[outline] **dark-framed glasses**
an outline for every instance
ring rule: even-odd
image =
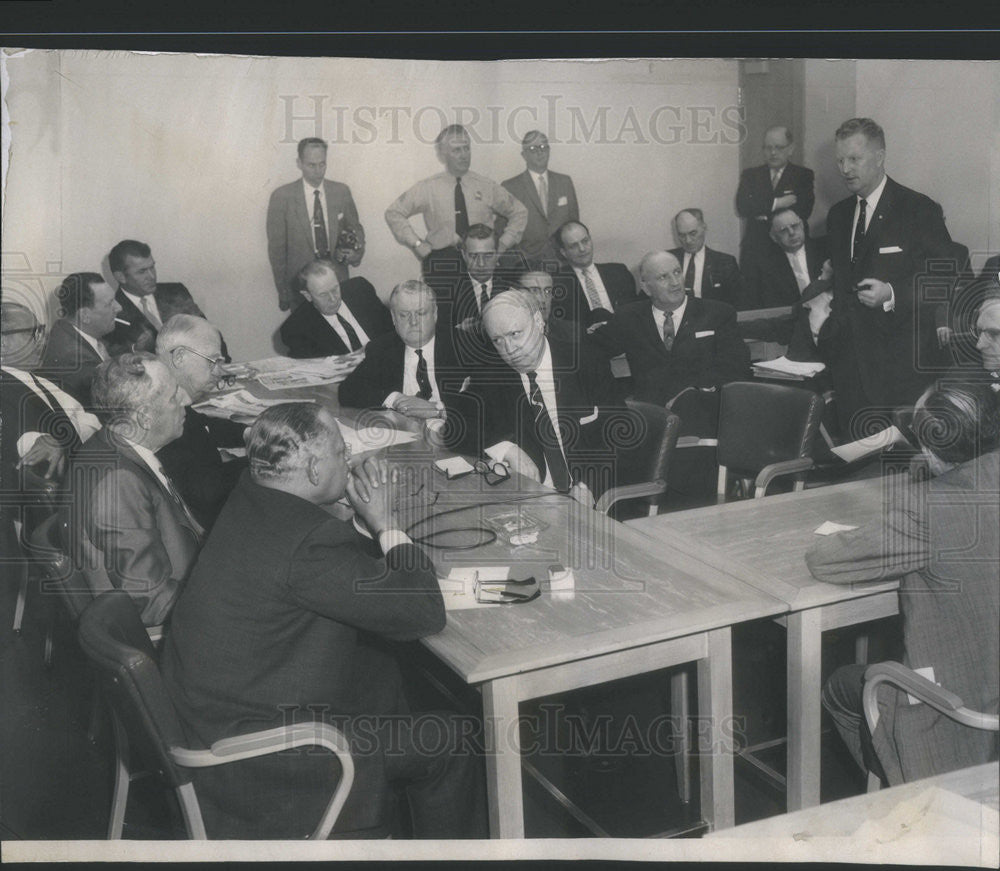
[[[550,148],[549,144],[534,144],[526,146],[526,150],[532,153],[543,153],[548,152]]]
[[[510,478],[510,474],[509,470],[505,464],[497,461],[489,462],[482,460],[477,460],[473,466],[475,472],[483,476],[486,483],[490,486],[495,486]]]
[[[205,354],[189,346],[178,345],[170,351],[172,353],[178,350],[185,350],[199,357],[208,361],[214,368],[223,368],[226,364],[225,358],[221,355],[213,357]]]

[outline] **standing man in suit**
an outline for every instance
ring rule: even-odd
[[[825,240],[807,239],[805,223],[793,209],[787,208],[775,212],[770,221],[770,244],[750,257],[743,271],[744,297],[742,309],[755,309],[794,305],[800,301],[803,291],[819,276],[826,257]]]
[[[360,832],[389,824],[393,785],[404,787],[415,838],[484,838],[487,833],[482,761],[461,738],[459,718],[446,712],[417,715],[409,712],[394,644],[439,633],[447,619],[431,559],[394,524],[390,513],[395,487],[384,460],[371,457],[350,468],[349,454],[332,413],[313,403],[297,402],[269,408],[255,421],[246,440],[251,473],[242,477],[215,526],[175,612],[162,657],[164,679],[188,733],[199,746],[208,747],[224,736],[322,718],[342,729],[352,748],[356,777],[335,831]],[[294,751],[199,772],[199,790],[208,796],[207,830],[217,837],[288,838],[305,836],[328,801],[340,767],[330,754]],[[371,557],[354,527],[328,512],[344,495],[376,539],[382,554]]]
[[[339,282],[349,279],[349,266],[359,266],[365,251],[365,234],[349,187],[343,183],[325,179],[327,164],[327,143],[322,139],[310,137],[298,142],[296,164],[302,175],[301,179],[282,186],[272,192],[267,210],[266,225],[269,259],[282,311],[297,307],[303,299],[292,287],[295,276],[308,261],[315,259],[327,259],[333,262]]]
[[[119,285],[115,297],[121,309],[113,331],[104,340],[111,357],[127,351],[154,351],[158,329],[175,314],[182,313],[205,317],[185,286],[179,283],[158,283],[155,263],[149,245],[135,240],[123,240],[111,249],[108,256],[109,264],[113,276]]]
[[[915,411],[913,427],[932,475],[931,479],[898,483],[885,491],[896,496],[873,525],[822,538],[805,554],[811,573],[821,581],[843,584],[900,578],[899,608],[903,624],[903,664],[960,697],[967,708],[997,714],[1000,693],[998,611],[1000,604],[997,566],[1000,561],[1000,511],[997,483],[1000,477],[1000,408],[987,385],[952,385],[926,393]],[[879,720],[874,735],[869,734],[862,706],[865,665],[848,665],[835,671],[823,688],[822,701],[861,770],[872,770],[891,786],[996,759],[996,734],[971,728],[951,720],[925,704],[908,704],[905,692],[886,686],[878,691]]]
[[[792,130],[785,126],[773,126],[765,132],[763,143],[764,164],[744,170],[740,179],[736,200],[737,212],[746,222],[740,253],[740,265],[743,269],[752,258],[765,254],[769,247],[769,222],[773,213],[779,210],[790,208],[801,218],[806,236],[808,233],[808,221],[814,205],[814,174],[812,170],[789,162],[793,148]]]
[[[919,277],[927,272],[930,259],[948,259],[953,249],[940,204],[891,180],[885,173],[885,139],[883,129],[870,118],[854,118],[843,123],[834,134],[838,168],[851,195],[832,206],[826,222],[833,273],[832,318],[839,322],[839,341],[851,343],[841,356],[846,364],[831,370],[843,432],[852,439],[850,421],[866,409],[880,410],[912,405],[929,379],[919,368],[938,349],[934,315],[938,303],[921,299]]]
[[[89,439],[71,458],[67,483],[73,498],[66,515],[71,535],[70,549],[74,565],[82,574],[93,596],[113,587],[126,590],[134,600],[146,626],[161,625],[167,618],[200,548],[203,531],[166,474],[155,452],[183,433],[185,394],[163,363],[150,353],[124,353],[99,365],[91,387],[95,405],[109,416],[105,428]]]
[[[182,435],[160,448],[156,454],[166,473],[202,527],[209,530],[246,464],[245,458],[222,461],[219,448],[244,447],[243,435],[246,427],[233,421],[204,415],[192,408],[213,390],[224,375],[220,333],[216,327],[204,319],[182,314],[173,316],[158,334],[155,352],[184,391],[190,403],[186,408]]]
[[[102,339],[114,330],[116,317],[122,308],[115,298],[115,290],[98,273],[76,273],[68,276],[56,291],[62,316],[53,324],[38,373],[55,381],[83,405],[90,406],[90,384],[97,366],[110,355]]]
[[[588,328],[593,328],[609,319],[618,306],[638,299],[633,275],[623,263],[594,263],[594,245],[588,228],[578,221],[569,221],[558,229],[555,236],[559,253],[566,264],[555,278],[552,306],[553,317],[558,320],[574,321]]]
[[[609,419],[617,406],[610,370],[596,354],[582,354],[578,345],[546,337],[542,315],[531,292],[513,289],[491,300],[484,310],[482,325],[506,367],[475,374],[469,390],[482,400],[484,453],[517,473],[568,494],[589,507],[612,482],[616,471],[614,446],[607,441]]]
[[[387,310],[378,297],[373,286],[364,277],[356,277],[341,283],[337,276],[336,266],[328,260],[312,260],[301,268],[295,279],[294,286],[308,304],[296,307],[280,327],[280,335],[292,358],[307,358],[340,355],[362,350],[372,338],[392,330],[392,321]]]
[[[494,181],[471,171],[471,141],[465,128],[457,124],[444,127],[435,140],[436,154],[446,171],[416,183],[393,202],[385,212],[387,224],[399,244],[411,249],[421,262],[424,277],[432,280],[452,274],[458,257],[456,246],[474,224],[483,224],[492,230],[498,217],[506,218],[506,223],[497,241],[497,252],[502,253],[515,246],[521,239],[528,219],[527,210],[507,189]],[[408,218],[421,213],[427,230],[426,239],[420,239]]]
[[[741,276],[736,259],[728,254],[708,248],[705,244],[707,226],[701,209],[690,208],[679,211],[672,221],[675,235],[681,246],[670,251],[682,265],[685,292],[690,296],[720,301],[736,308],[740,306],[744,295]]]
[[[550,146],[546,135],[536,129],[523,136],[521,153],[526,165],[526,171],[501,183],[522,203],[527,211],[527,224],[519,246],[526,257],[544,261],[556,261],[557,252],[553,239],[554,232],[566,221],[579,221],[579,208],[573,183],[570,176],[549,170]]]

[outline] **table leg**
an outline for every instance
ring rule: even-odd
[[[822,638],[821,609],[814,608],[788,614],[787,620],[787,770],[787,808],[789,812],[818,805],[820,800],[821,712],[821,642]]]
[[[518,710],[517,675],[485,682],[482,693],[483,699],[488,800],[491,838],[524,838],[524,824]]]
[[[675,724],[674,730],[675,746],[675,765],[679,797],[683,803],[688,804],[691,798],[690,719],[688,700],[688,675],[685,665],[670,677],[670,709],[671,717]]]
[[[734,797],[734,728],[732,704],[732,659],[730,627],[708,631],[708,656],[698,661],[697,671],[699,712],[697,740],[700,768],[701,816],[716,830],[733,826],[735,822]]]

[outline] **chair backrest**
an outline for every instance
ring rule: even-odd
[[[68,532],[66,522],[61,514],[52,514],[32,531],[28,543],[28,554],[31,560],[42,569],[41,591],[46,594],[57,592],[74,622],[78,620],[83,611],[93,599],[93,595],[82,574],[74,566],[65,548]]]
[[[744,473],[751,478],[765,467],[773,463],[809,456],[821,421],[824,402],[820,394],[804,388],[759,382],[732,382],[721,387],[717,456],[719,464],[738,474]]]
[[[625,402],[629,409],[641,416],[645,429],[645,434],[633,454],[630,474],[627,483],[641,483],[658,480],[666,480],[670,460],[677,441],[681,421],[679,417],[662,406],[630,399]],[[656,504],[661,496],[651,496],[646,499],[651,504]]]
[[[81,647],[96,668],[109,700],[127,734],[130,751],[138,756],[171,786],[178,787],[191,781],[191,771],[174,764],[167,750],[172,746],[185,746],[185,738],[179,718],[159,673],[155,651],[130,595],[122,590],[111,590],[100,595],[86,608],[80,618],[78,636]]]

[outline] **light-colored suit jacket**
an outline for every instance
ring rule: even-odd
[[[316,257],[311,214],[307,209],[301,178],[273,190],[268,206],[266,222],[269,261],[282,308],[293,307],[303,298],[292,290],[292,281],[301,268]],[[347,227],[356,233],[364,251],[364,232],[349,186],[339,182],[324,179],[323,183],[327,209],[327,229],[331,259],[335,251],[338,234]],[[348,265],[335,262],[339,281],[345,281],[349,276]]]
[[[501,183],[527,208],[528,222],[519,246],[529,258],[558,258],[552,238],[555,231],[566,221],[579,221],[579,209],[573,182],[569,175],[548,171],[548,201],[544,212],[533,177],[526,171]]]
[[[960,696],[968,708],[997,714],[1000,697],[1000,583],[997,576],[1000,558],[1000,452],[993,451],[926,482],[900,484],[880,523],[827,537],[806,553],[810,571],[821,580],[843,584],[900,577],[899,599],[904,631],[904,664],[911,668],[933,667],[933,681]],[[880,719],[872,740],[890,785],[997,759],[997,733],[976,731],[952,721],[924,704],[910,705],[905,693],[884,685],[879,692]]]

